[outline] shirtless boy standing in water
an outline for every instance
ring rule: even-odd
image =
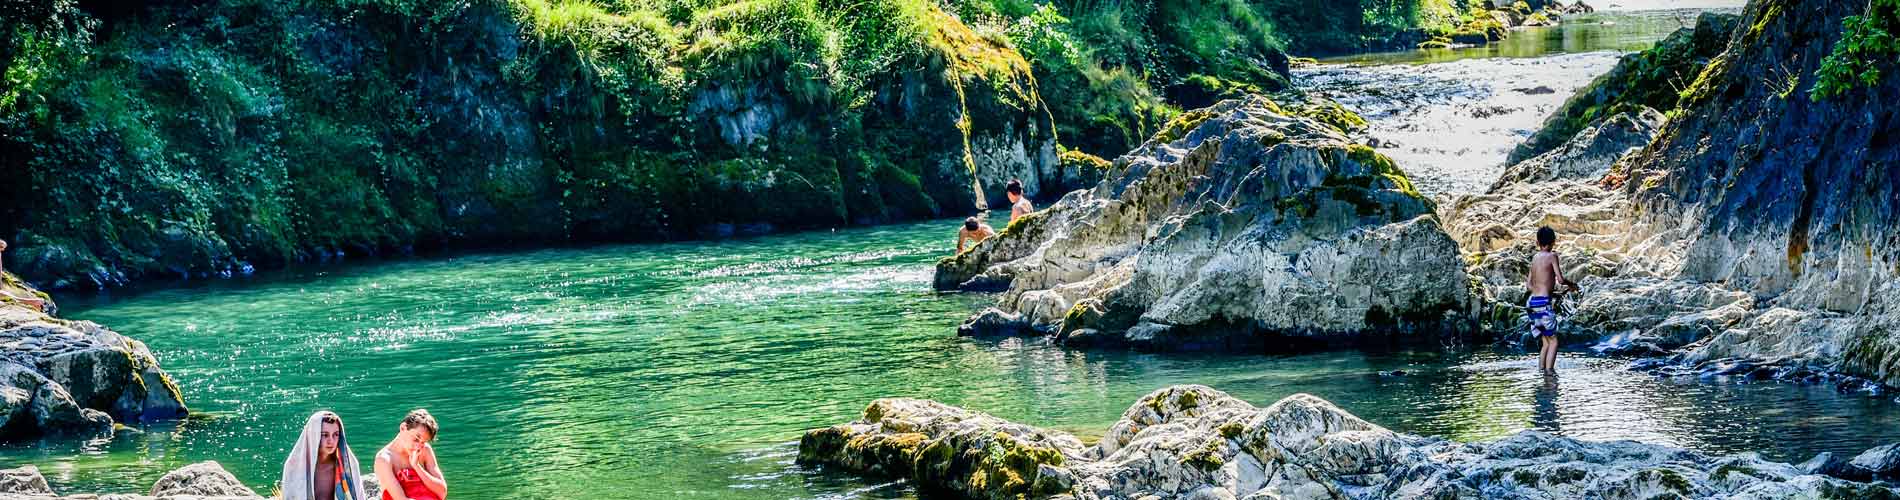
[[[1540,369],[1546,372],[1554,372],[1558,342],[1556,335],[1557,319],[1553,311],[1552,294],[1560,283],[1573,291],[1577,288],[1575,284],[1563,278],[1558,256],[1554,249],[1556,234],[1550,227],[1540,227],[1536,233],[1537,251],[1531,260],[1527,284],[1529,295],[1526,308],[1532,331],[1540,338]]]

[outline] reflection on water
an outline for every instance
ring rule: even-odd
[[[1507,154],[1542,126],[1544,120],[1583,86],[1613,68],[1623,53],[1644,49],[1682,26],[1693,26],[1697,11],[1648,11],[1607,13],[1571,18],[1559,27],[1525,29],[1492,46],[1361,55],[1327,60],[1320,66],[1295,70],[1295,83],[1303,88],[1334,99],[1366,117],[1375,146],[1407,171],[1421,191],[1437,195],[1483,192],[1501,174]]]
[[[1141,395],[1166,385],[1207,384],[1263,406],[1293,393],[1310,392],[1395,430],[1467,440],[1488,439],[1531,428],[1588,439],[1634,439],[1718,452],[1762,450],[1770,457],[1794,461],[1818,451],[1849,452],[1900,439],[1900,428],[1865,425],[1900,418],[1891,402],[1812,387],[1675,381],[1626,371],[1621,361],[1566,355],[1560,380],[1541,376],[1529,352],[1330,353],[1294,356],[1161,355],[1066,351],[1038,339],[974,340],[954,337],[954,325],[989,296],[930,294],[929,263],[949,250],[957,221],[936,222],[717,242],[554,250],[328,268],[98,300],[66,299],[70,316],[103,322],[148,342],[178,379],[199,417],[94,442],[56,442],[0,448],[0,463],[37,463],[62,492],[141,490],[164,472],[195,461],[217,459],[253,488],[267,492],[305,414],[327,406],[345,416],[357,450],[374,450],[394,434],[396,419],[412,407],[427,407],[441,419],[440,455],[462,498],[901,498],[915,494],[909,486],[808,470],[791,465],[800,431],[850,420],[873,398],[904,396],[936,399],[1039,425],[1097,436]]]
[[[1402,51],[1351,55],[1322,59],[1321,63],[1354,65],[1415,64],[1441,63],[1468,59],[1505,58],[1531,58],[1565,54],[1601,51],[1631,52],[1646,49],[1680,28],[1693,27],[1698,16],[1707,10],[1677,8],[1668,10],[1624,11],[1576,15],[1566,18],[1561,25],[1548,27],[1530,27],[1513,30],[1507,38],[1482,46]],[[1715,9],[1719,12],[1740,12],[1737,8]],[[1727,7],[1740,7],[1736,4]]]

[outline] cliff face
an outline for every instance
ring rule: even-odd
[[[1114,156],[1133,148],[1177,113],[1221,97],[1284,87],[1287,45],[1321,30],[1371,38],[1423,26],[1449,26],[1475,14],[1429,1],[1114,2],[746,0],[717,2],[542,0],[302,2],[97,2],[33,0],[0,6],[0,58],[10,85],[0,93],[0,236],[16,243],[18,271],[48,288],[108,286],[139,278],[226,275],[298,261],[439,247],[694,238],[963,214],[1002,202],[1001,185],[1020,177],[1033,195],[1051,197],[1098,177],[1098,172],[1062,168],[1061,137],[1071,157]],[[1305,25],[1296,14],[1321,4],[1340,24]]]
[[[161,3],[116,11],[85,11],[58,1],[44,24],[19,30],[20,50],[9,73],[34,77],[10,92],[4,116],[9,195],[0,205],[21,273],[50,287],[102,286],[145,276],[201,276],[245,272],[250,266],[433,246],[586,240],[649,240],[863,223],[964,212],[1001,199],[1003,182],[1022,177],[1032,194],[1062,191],[1053,124],[1026,61],[1005,43],[985,38],[936,7],[870,9],[844,26],[827,25],[809,2],[762,2],[665,19],[644,11],[616,12],[587,4],[495,1],[460,4],[365,2],[344,4],[233,1],[188,6]],[[845,47],[826,46],[828,36],[843,32]]]
[[[1880,0],[1813,2],[1756,1],[1737,20],[1724,48],[1679,95],[1661,128],[1624,126],[1654,120],[1649,110],[1620,115],[1574,135],[1568,143],[1518,165],[1488,193],[1448,203],[1447,226],[1474,263],[1487,294],[1508,307],[1520,299],[1530,230],[1545,224],[1560,231],[1569,276],[1587,278],[1572,337],[1604,351],[1667,355],[1670,368],[1751,376],[1830,380],[1841,374],[1900,385],[1900,345],[1890,333],[1900,324],[1900,302],[1893,299],[1900,270],[1900,235],[1891,223],[1900,208],[1900,118],[1892,103],[1900,97],[1900,79],[1894,79],[1900,43],[1879,36],[1851,35],[1861,26],[1900,26],[1900,5]],[[1677,55],[1651,53],[1625,60],[1614,74],[1634,74],[1655,60],[1676,60],[1695,53],[1699,44],[1676,44]],[[1644,78],[1609,79],[1591,95],[1653,95]]]
[[[1675,217],[1695,228],[1686,235],[1680,276],[1747,291],[1768,307],[1807,312],[1797,321],[1754,322],[1724,333],[1694,357],[1796,358],[1831,365],[1892,384],[1900,383],[1900,342],[1889,333],[1899,322],[1900,232],[1893,223],[1900,214],[1900,107],[1900,50],[1891,39],[1870,41],[1844,34],[1843,22],[1851,17],[1891,29],[1900,25],[1900,5],[1887,0],[1808,2],[1766,0],[1751,2],[1728,48],[1682,96],[1683,113],[1664,128],[1660,137],[1630,161],[1627,185],[1640,212]],[[1826,61],[1846,45],[1880,75],[1835,95],[1814,92],[1830,71]]]

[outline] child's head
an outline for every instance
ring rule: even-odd
[[[1011,201],[1014,202],[1021,198],[1023,191],[1023,187],[1021,181],[1018,179],[1013,179],[1007,183],[1005,189],[1008,196]]]
[[[433,441],[437,434],[438,428],[437,422],[426,409],[415,409],[406,415],[399,426],[399,439],[405,438],[409,440],[412,445],[418,446]]]
[[[1556,234],[1552,228],[1547,226],[1538,228],[1536,236],[1537,245],[1540,249],[1547,250],[1551,249],[1554,245],[1556,241]]]
[[[980,220],[973,216],[967,218],[964,222],[964,229],[970,231],[977,231],[980,226]]]

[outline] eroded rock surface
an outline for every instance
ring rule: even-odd
[[[0,303],[0,438],[17,438],[51,434],[87,434],[111,432],[113,420],[126,422],[181,417],[187,412],[178,389],[160,367],[150,350],[142,343],[90,322],[61,320],[21,303]],[[16,296],[28,296],[37,293],[7,275],[3,286]]]
[[[1630,125],[1654,120],[1618,117],[1597,123],[1558,147],[1515,166],[1490,192],[1447,202],[1442,216],[1494,308],[1487,319],[1516,319],[1531,231],[1546,225],[1559,231],[1568,275],[1584,284],[1580,312],[1567,323],[1569,341],[1592,344],[1602,351],[1667,357],[1667,363],[1645,363],[1645,367],[1751,377],[1833,381],[1844,384],[1900,384],[1900,344],[1890,332],[1899,327],[1900,253],[1892,223],[1900,209],[1900,143],[1889,140],[1900,121],[1891,103],[1900,97],[1900,79],[1884,79],[1831,97],[1809,98],[1813,78],[1771,80],[1760,75],[1811,75],[1841,37],[1841,18],[1863,12],[1865,4],[1843,1],[1796,3],[1765,0],[1751,3],[1738,21],[1704,15],[1702,25],[1623,63],[1592,90],[1594,96],[1648,96],[1656,83],[1644,72],[1704,60],[1715,33],[1727,49],[1697,65],[1700,76],[1684,90],[1666,95],[1675,108],[1659,128]],[[1648,100],[1604,97],[1621,109],[1638,109]]]
[[[1106,179],[1092,189],[1073,192],[1049,208],[1012,223],[997,236],[937,265],[935,284],[939,289],[1004,290],[996,310],[983,312],[964,332],[983,335],[985,324],[1032,332],[1058,332],[1075,345],[1125,345],[1149,349],[1250,349],[1286,342],[1339,342],[1375,336],[1402,337],[1423,332],[1459,332],[1469,329],[1473,302],[1455,244],[1439,227],[1432,202],[1420,195],[1391,160],[1348,139],[1346,131],[1355,125],[1348,112],[1303,98],[1253,96],[1186,113],[1137,150],[1116,160]]]
[[[1010,423],[981,413],[928,401],[892,398],[874,402],[859,421],[808,432],[801,441],[799,461],[880,476],[909,478],[925,491],[951,493],[957,498],[995,499],[1045,496],[1080,499],[1189,498],[1193,499],[1392,498],[1592,498],[1613,499],[1692,498],[1893,498],[1889,487],[1811,473],[1791,464],[1765,461],[1753,455],[1712,456],[1676,448],[1625,441],[1591,443],[1528,430],[1494,442],[1464,443],[1397,433],[1361,419],[1317,397],[1300,393],[1262,409],[1205,386],[1177,386],[1157,390],[1131,406],[1097,445],[1084,447],[1072,435]],[[1892,457],[1876,448],[1864,456]]]

